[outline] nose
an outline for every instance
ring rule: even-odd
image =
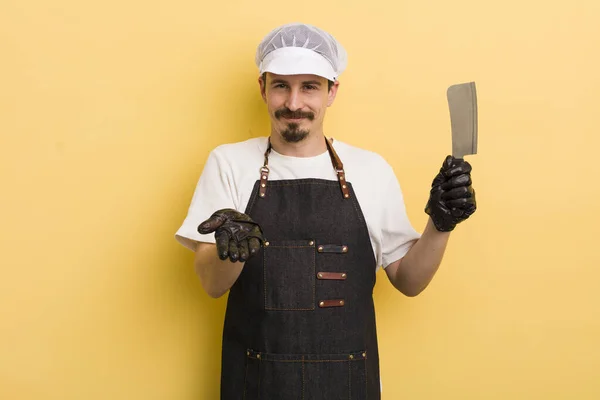
[[[303,105],[301,96],[300,92],[298,88],[290,88],[289,93],[285,103],[285,105],[289,110],[294,111],[301,109],[302,109]]]

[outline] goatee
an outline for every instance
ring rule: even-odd
[[[301,141],[305,139],[309,135],[309,131],[305,130],[299,129],[299,125],[295,123],[290,123],[287,128],[281,132],[281,135],[286,142],[291,143],[296,143]]]

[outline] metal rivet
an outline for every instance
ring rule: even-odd
[[[321,246],[319,246],[318,249],[319,252],[323,251],[323,247]]]
[[[339,303],[340,305],[344,305],[344,301],[342,299]]]
[[[349,194],[345,194],[345,196],[343,197],[348,198],[349,196]]]
[[[261,357],[260,353],[259,355],[258,353],[256,356],[257,359],[260,359]]]
[[[345,190],[346,186],[347,185],[342,185],[342,189],[343,187]]]
[[[352,359],[355,357],[353,355],[349,355],[349,358]]]
[[[342,278],[346,278],[347,274],[346,276],[346,273],[342,273],[341,276]]]
[[[318,273],[318,277],[321,278],[323,277],[323,274],[322,273]]]
[[[267,186],[263,183],[262,185],[261,183],[261,187],[265,187]]]
[[[260,196],[263,197],[266,195],[263,193],[261,193]]]
[[[250,354],[249,350],[248,352],[247,350],[247,356],[251,355]]]
[[[314,241],[310,241],[309,244],[311,246],[315,245],[314,244]]]
[[[342,249],[343,252],[347,252],[348,248],[347,246],[343,246]]]
[[[322,300],[319,304],[322,308],[325,304]]]
[[[264,244],[265,246],[269,246],[270,243],[269,242],[265,242]]]
[[[267,176],[262,176],[262,179],[267,179]]]
[[[339,179],[341,180],[344,180],[344,177],[342,176],[341,175]]]
[[[366,357],[366,352],[363,352],[362,355],[364,357]]]

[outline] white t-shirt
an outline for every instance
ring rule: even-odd
[[[336,140],[333,144],[335,150],[344,165],[346,180],[352,184],[357,199],[365,218],[378,267],[386,267],[404,256],[420,235],[412,226],[407,216],[401,188],[391,166],[378,154],[343,143]],[[178,242],[194,252],[197,242],[215,243],[214,234],[202,235],[197,230],[198,225],[219,209],[232,208],[244,213],[254,185],[260,177],[260,169],[264,163],[264,156],[268,143],[268,137],[259,137],[236,143],[218,146],[210,154],[197,185],[186,217],[175,236]],[[272,150],[269,156],[269,180],[283,180],[313,178],[337,181],[337,176],[333,167],[328,151],[314,157],[295,157],[285,156]]]

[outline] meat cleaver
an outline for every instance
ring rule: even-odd
[[[476,87],[474,82],[458,84],[450,86],[447,90],[447,96],[449,107],[451,121],[452,139],[452,156],[461,159],[466,155],[470,155],[477,154],[477,146],[478,124]]]

